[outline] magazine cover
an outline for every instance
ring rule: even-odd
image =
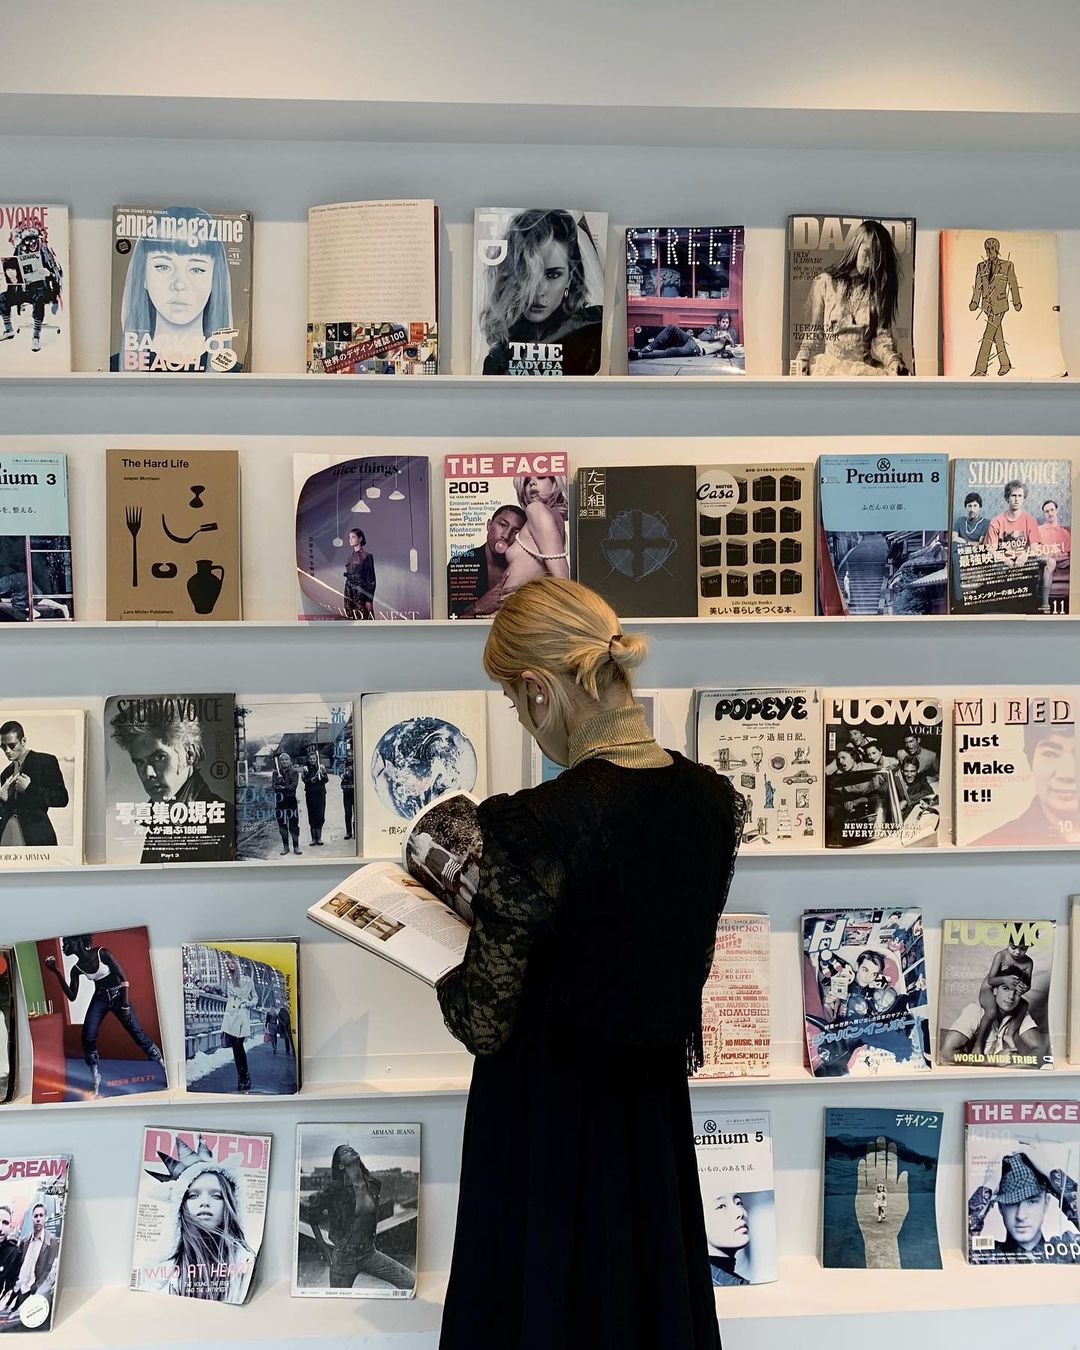
[[[769,1112],[724,1112],[694,1115],[695,1146],[713,1287],[741,1286],[772,1282],[778,1278],[771,1123]]]
[[[919,908],[812,911],[803,914],[803,984],[805,1027],[809,1068],[814,1076],[829,1077],[919,1073],[931,1068],[929,1016],[922,916]]]
[[[18,1088],[18,1032],[15,953],[13,947],[0,947],[0,1103],[7,1103],[14,1099]]]
[[[812,688],[695,690],[696,759],[729,779],[743,797],[747,805],[741,847],[758,849],[769,847],[808,849],[820,845],[822,816],[821,703],[818,691]]]
[[[952,542],[951,609],[954,614],[1069,614],[1070,603],[1072,461],[1066,458],[958,458],[952,462]]]
[[[69,219],[67,206],[0,203],[0,374],[68,372],[71,368],[71,327],[69,278]]]
[[[914,374],[913,317],[916,224],[913,218],[888,219],[857,216],[794,215],[789,218],[787,291],[783,360],[786,373],[797,376],[902,376]]]
[[[942,924],[941,982],[938,1015],[938,1059],[940,1064],[974,1067],[1040,1070],[1054,1067],[1048,1013],[1055,929],[1054,920],[1020,918],[1011,920],[945,919]]]
[[[422,1127],[418,1124],[366,1124],[342,1122],[331,1124],[298,1124],[296,1148],[296,1201],[292,1295],[300,1297],[369,1298],[410,1298],[415,1296]]]
[[[149,451],[106,450],[106,619],[167,622],[173,620],[238,621],[242,616],[239,461],[237,451]]]
[[[267,859],[301,855],[309,848],[324,849],[323,857],[356,857],[356,838],[354,802],[353,709],[352,701],[235,696],[236,753],[236,855],[238,859]]]
[[[949,546],[947,455],[902,454],[898,455],[821,455],[818,468],[818,613],[824,615],[903,615],[946,614]]]
[[[601,593],[621,617],[690,617],[698,614],[695,511],[696,469],[686,465],[580,468],[577,477],[576,579]]]
[[[1071,943],[1068,1009],[1068,1061],[1073,1064],[1080,1064],[1080,895],[1070,896],[1071,906],[1069,929]]]
[[[472,374],[479,375],[544,376],[596,375],[601,366],[607,214],[566,208],[516,208],[476,207],[474,234],[472,343]]]
[[[163,373],[234,373],[251,370],[251,331],[253,219],[247,211],[207,211],[191,206],[118,206],[113,209],[112,230],[113,239],[111,291],[111,371]]]
[[[495,614],[504,597],[528,581],[548,575],[570,577],[570,544],[567,526],[569,511],[569,470],[566,452],[451,454],[444,458],[447,577],[447,610],[450,618],[484,618]]]
[[[308,282],[307,373],[409,375],[438,373],[438,209],[432,200],[383,200],[336,203],[308,209]]]
[[[233,695],[224,692],[112,696],[105,700],[105,837],[107,862],[143,864],[190,861],[230,861],[235,856],[235,736]]]
[[[942,1269],[936,1219],[936,1184],[943,1115],[940,1111],[877,1108],[849,1109],[825,1107],[822,1265],[827,1268],[887,1269]]]
[[[0,704],[0,874],[6,868],[77,866],[83,862],[86,749],[86,713],[80,709],[27,709]]]
[[[249,1296],[264,1229],[271,1136],[146,1127],[142,1142],[130,1289],[232,1304],[243,1304]]]
[[[939,787],[944,707],[940,699],[924,696],[882,695],[850,696],[850,690],[842,697],[823,695],[825,734],[825,845],[832,848],[896,848],[937,846],[940,817]]]
[[[1080,840],[1080,786],[1077,779],[1075,690],[1061,691],[999,689],[953,700],[953,806],[954,838],[957,845],[975,844],[981,847],[1058,846],[1075,847]]]
[[[0,1332],[51,1331],[60,1280],[60,1262],[71,1165],[71,1155],[39,1155],[31,1157],[0,1157]]]
[[[429,488],[429,462],[425,457],[388,455],[366,458],[327,454],[298,454],[293,458],[299,620],[411,620],[432,618],[432,569]]]
[[[943,374],[947,376],[1004,376],[1013,371],[1019,377],[1059,377],[1067,374],[1060,345],[1057,237],[1054,232],[943,230],[940,236],[940,259]]]
[[[302,1085],[299,989],[299,939],[286,938],[181,944],[184,1005],[185,1079],[187,1092],[280,1095],[297,1093]]]
[[[165,1090],[168,1085],[147,928],[139,927],[84,933],[17,944],[16,951],[23,999],[28,1017],[33,1064],[32,1102],[36,1104],[86,1100]]]
[[[781,464],[758,461],[697,469],[698,617],[746,617],[814,614],[813,466],[809,464]]]
[[[62,621],[75,619],[66,455],[3,455],[0,459],[0,513],[6,517],[0,528],[0,622]],[[4,348],[0,345],[0,372],[2,368]]]
[[[743,305],[744,227],[697,226],[675,227],[632,227],[626,230],[627,367],[631,375],[662,374],[680,376],[745,374],[745,340]]]
[[[1046,1101],[978,1101],[965,1103],[965,1186],[967,1201],[967,1260],[973,1264],[1029,1265],[1033,1264],[1080,1265],[1080,1217],[1076,1203],[1080,1178],[1080,1102],[1050,1100]]]
[[[702,992],[703,1065],[692,1075],[697,1079],[743,1077],[768,1077],[770,1066],[771,1026],[770,1009],[770,916],[726,914],[720,916],[712,965]]]

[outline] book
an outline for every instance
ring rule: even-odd
[[[827,1268],[888,1269],[942,1269],[936,1217],[936,1185],[943,1116],[938,1110],[905,1109],[825,1107],[822,1230],[822,1265]]]
[[[788,375],[817,376],[901,376],[914,374],[913,317],[916,226],[914,218],[882,218],[858,216],[793,215],[789,217],[783,367]]]
[[[236,1093],[277,1096],[297,1093],[302,1085],[299,938],[282,938],[183,943],[181,947],[183,989],[186,1090],[192,1093]]]
[[[940,814],[940,774],[944,704],[933,696],[844,692],[844,696],[823,695],[825,738],[825,845],[832,848],[886,848],[931,847],[938,845]]]
[[[23,1000],[28,1018],[33,1065],[31,1101],[35,1104],[79,1101],[166,1090],[168,1084],[147,927],[135,926],[122,929],[83,933],[18,943],[16,951]]]
[[[0,456],[0,512],[5,518],[0,530],[0,622],[66,621],[75,617],[66,455],[9,455]],[[0,342],[0,365],[2,369],[4,346]]]
[[[1070,896],[1071,908],[1069,923],[1070,945],[1070,969],[1068,989],[1068,1058],[1070,1063],[1080,1064],[1080,895]]]
[[[298,620],[410,620],[432,618],[432,567],[428,461],[425,457],[382,455],[363,459],[331,454],[298,454],[293,457]]]
[[[837,455],[821,455],[818,466],[818,613],[824,615],[918,615],[947,613],[949,543],[948,456],[935,454]]]
[[[866,1076],[919,1073],[931,1068],[929,1015],[922,915],[917,907],[815,910],[804,912],[802,926],[804,1020],[809,1069],[815,1077]]]
[[[1067,614],[1070,610],[1072,462],[1066,458],[983,458],[956,458],[952,463],[952,498],[951,609],[954,614]]]
[[[1058,377],[1066,375],[1060,340],[1057,235],[1050,231],[942,230],[940,237],[940,279],[943,373],[947,376],[1004,376],[1014,371],[1018,377]]]
[[[713,960],[702,994],[703,1065],[693,1074],[696,1079],[744,1077],[768,1077],[770,1066],[771,1031],[770,1003],[770,920],[768,915],[724,913],[719,920]]]
[[[577,512],[576,559],[577,579],[603,595],[621,617],[689,617],[698,614],[696,559],[695,468],[685,465],[581,468],[577,475]]]
[[[0,872],[7,868],[78,866],[83,862],[86,756],[86,714],[82,709],[26,708],[4,704],[0,706]]]
[[[249,1297],[264,1230],[272,1136],[146,1126],[141,1149],[130,1289],[242,1305]]]
[[[1049,1029],[1049,1004],[1055,928],[1053,919],[943,919],[942,924],[942,951],[938,1027],[938,1059],[941,1064],[973,1068],[1040,1069],[1053,1067],[1054,1060]]]
[[[814,614],[814,538],[812,465],[758,461],[697,469],[698,617],[743,617]]]
[[[250,211],[208,211],[192,206],[119,206],[112,211],[111,327],[111,371],[167,373],[237,373],[251,370],[253,220]]]
[[[444,459],[447,578],[447,609],[450,618],[485,618],[495,614],[504,597],[526,582],[547,575],[569,578],[571,565],[567,521],[569,514],[569,466],[565,452],[451,454]]]
[[[397,855],[412,818],[424,807],[446,793],[456,791],[473,792],[479,799],[487,795],[486,700],[483,691],[438,693],[370,693],[361,697],[363,855],[372,859]]]
[[[324,849],[323,857],[356,857],[352,701],[235,696],[236,760],[235,814],[236,818],[236,856],[240,859],[268,859],[292,853],[297,856],[312,846]]]
[[[747,802],[741,847],[759,849],[769,846],[804,849],[820,845],[822,816],[821,699],[816,688],[748,688],[694,691],[696,758],[730,780]]]
[[[630,227],[626,231],[626,285],[628,370],[631,375],[663,374],[680,376],[745,374],[746,363],[743,300],[744,226]]]
[[[694,1115],[695,1149],[713,1287],[740,1286],[772,1282],[778,1278],[771,1121],[769,1111],[738,1111]]]
[[[438,373],[438,251],[439,211],[432,200],[379,200],[328,204],[308,210],[307,373],[409,375]]]
[[[297,1125],[295,1203],[292,1295],[298,1297],[410,1299],[415,1296],[421,1168],[421,1125],[413,1124],[335,1122],[331,1124],[302,1124]]]
[[[567,766],[559,764],[549,758],[531,736],[526,736],[530,770],[530,785],[534,786],[551,781],[562,774]],[[633,693],[634,703],[642,709],[648,730],[652,735],[656,736],[658,690],[647,690],[634,687]]]
[[[69,257],[69,215],[67,206],[21,203],[0,203],[0,374],[68,372],[71,368],[71,331]]]
[[[953,822],[956,845],[976,844],[981,847],[1076,846],[1080,839],[1080,793],[1076,770],[1076,691],[994,688],[953,699]]]
[[[16,958],[14,947],[0,947],[0,1104],[14,1100],[18,1087],[18,1043]]]
[[[6,1295],[0,1308],[0,1332],[51,1331],[60,1284],[61,1259],[72,1158],[68,1154],[38,1155],[0,1158],[0,1260],[3,1264]],[[32,1243],[41,1243],[33,1267],[24,1274],[22,1269]],[[9,1296],[18,1287],[18,1295]]]
[[[601,370],[607,214],[573,208],[528,208],[484,206],[475,210],[473,269],[472,373],[476,375],[551,376],[594,375]]]
[[[1033,1264],[1080,1265],[1080,1218],[1077,1211],[1077,1189],[1080,1178],[1080,1103],[1073,1100],[1011,1101],[973,1101],[965,1104],[966,1259],[973,1264],[1029,1265]]]
[[[235,717],[232,693],[173,693],[108,697],[105,702],[105,850],[107,862],[152,864],[197,861],[231,861],[235,855]]]

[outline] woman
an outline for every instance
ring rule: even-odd
[[[237,1092],[244,1093],[251,1091],[251,1081],[245,1043],[250,1031],[250,1012],[258,1007],[258,998],[251,974],[241,972],[237,957],[227,952],[223,958],[226,978],[223,991],[225,996],[220,1033],[223,1045],[231,1049],[237,1073]]]
[[[303,852],[299,847],[299,813],[297,793],[300,781],[300,771],[293,763],[289,753],[283,751],[275,759],[275,769],[270,783],[275,794],[275,819],[282,844],[281,856],[289,855],[291,838],[292,853],[299,855]]]
[[[727,779],[655,744],[631,693],[630,672],[644,658],[645,640],[624,633],[604,599],[570,580],[549,577],[529,583],[508,597],[492,623],[483,662],[542,751],[568,771],[537,788],[489,799],[478,808],[483,846],[474,922],[463,964],[440,980],[437,992],[447,1026],[476,1057],[466,1121],[454,1255],[444,1313],[441,1350],[557,1350],[584,1345],[593,1350],[717,1350],[719,1343],[696,1164],[687,1080],[688,1067],[701,1064],[701,996],[732,874],[744,807]]]
[[[180,1177],[178,1206],[175,1221],[175,1245],[168,1260],[171,1267],[166,1291],[172,1295],[237,1304],[244,1302],[254,1265],[255,1253],[246,1240],[241,1220],[237,1181],[228,1169],[216,1162],[199,1160]]]
[[[348,533],[350,550],[344,572],[345,579],[344,602],[346,618],[374,621],[374,599],[376,580],[374,560],[366,545],[366,536],[362,530],[353,527]]]
[[[504,597],[529,581],[548,575],[569,578],[566,524],[569,509],[568,484],[565,476],[514,476],[514,487],[520,505],[525,512],[526,520],[505,553],[507,564],[499,594]]]
[[[747,1212],[742,1195],[723,1189],[705,1204],[705,1229],[707,1237],[709,1261],[712,1284],[717,1287],[746,1285],[750,1282],[736,1271],[736,1263],[741,1252],[747,1260],[750,1234]]]

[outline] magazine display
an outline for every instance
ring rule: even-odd
[[[67,206],[0,203],[0,374],[68,372],[71,368],[71,325],[69,279],[69,218]]]
[[[1045,1101],[974,1101],[965,1104],[965,1186],[967,1218],[967,1259],[971,1264],[1008,1265],[1080,1265],[1080,1217],[1076,1203],[1080,1178],[1080,1102],[1049,1099]]]
[[[698,617],[808,616],[814,613],[814,566],[813,465],[757,462],[699,468],[697,480]]]
[[[330,454],[297,454],[293,458],[299,620],[411,620],[432,618],[432,571],[428,460],[424,457],[384,455],[367,459]]]
[[[193,943],[181,944],[184,1007],[185,1079],[187,1092],[283,1095],[297,1093],[302,1085],[299,986],[299,938]]]
[[[18,1032],[15,952],[13,947],[0,947],[0,1103],[10,1102],[15,1097],[18,1086]]]
[[[239,465],[237,451],[148,452],[110,449],[106,451],[106,548],[107,620],[168,621],[182,620],[235,621],[242,617],[239,480]]]
[[[447,454],[444,461],[448,617],[455,619],[492,617],[505,597],[527,582],[545,576],[570,577],[569,510],[569,467],[566,452]]]
[[[882,849],[937,846],[940,820],[940,773],[944,708],[941,700],[929,696],[879,695],[852,696],[847,690],[843,697],[823,696],[825,735],[825,847]]]
[[[438,373],[438,209],[432,200],[378,200],[331,204],[308,209],[307,373],[409,375]]]
[[[930,1070],[930,1031],[922,916],[920,908],[812,910],[803,914],[803,994],[808,1066],[815,1077],[830,1077],[917,1073]]]
[[[235,373],[251,370],[252,252],[254,226],[250,211],[208,211],[192,206],[116,206],[112,216],[111,371],[162,373]]]
[[[601,594],[622,617],[690,617],[698,613],[695,549],[697,525],[695,505],[696,469],[686,465],[581,468],[577,475],[576,578]]]
[[[769,1111],[694,1114],[696,1155],[713,1287],[742,1286],[772,1282],[778,1278],[771,1121]]]
[[[77,934],[16,944],[16,951],[23,999],[28,1018],[33,1062],[32,1100],[34,1104],[78,1101],[165,1090],[167,1082],[148,931],[144,926]]]
[[[60,1264],[71,1164],[70,1154],[0,1157],[0,1332],[51,1331],[60,1281]],[[36,1251],[31,1264],[26,1260]]]
[[[235,853],[235,735],[233,694],[176,693],[108,697],[105,702],[105,839],[107,863],[153,863],[232,860]]]
[[[816,688],[757,688],[695,691],[696,758],[730,780],[747,804],[741,847],[813,848],[820,843],[822,814],[821,701]]]
[[[936,1183],[943,1116],[940,1111],[877,1108],[849,1109],[826,1107],[825,1120],[822,1243],[822,1265],[827,1268],[885,1269],[942,1269],[936,1218]]]
[[[955,844],[985,847],[1074,846],[1080,839],[1080,789],[1076,768],[1076,711],[1075,690],[996,689],[953,700],[953,818]]]
[[[66,455],[6,455],[0,457],[0,570],[0,622],[62,621],[75,619]],[[0,343],[0,368],[2,372],[4,347]]]
[[[517,208],[484,206],[475,210],[473,271],[472,374],[553,377],[598,374],[601,368],[607,214],[566,208]]]
[[[633,227],[626,230],[626,283],[628,372],[633,375],[665,374],[679,376],[745,374],[745,343],[743,301],[744,227],[740,226]]]
[[[940,1064],[973,1067],[1038,1070],[1054,1066],[1049,1027],[1049,1001],[1055,928],[1054,920],[1025,918],[1007,919],[945,919],[942,923],[941,981],[938,1015],[938,1059]]]
[[[292,1295],[299,1297],[410,1299],[415,1296],[421,1160],[421,1126],[417,1124],[367,1124],[342,1122],[330,1124],[302,1124],[297,1125],[294,1242]]]
[[[794,215],[789,218],[786,309],[782,368],[792,376],[901,376],[914,374],[913,325],[916,224],[913,218],[889,219],[857,216]]]
[[[1053,232],[962,230],[943,230],[940,236],[940,277],[943,371],[944,376],[1004,376],[1014,371],[1017,377],[1060,377],[1066,374],[1060,341],[1057,236]]]
[[[771,1025],[770,1010],[770,916],[724,914],[719,919],[713,961],[702,994],[703,1065],[694,1075],[697,1079],[742,1077],[768,1077],[770,1066]]]
[[[271,1141],[271,1136],[146,1127],[142,1142],[130,1289],[242,1305],[251,1293],[254,1270],[263,1238]]]
[[[890,456],[870,455],[822,455],[818,467],[818,613],[824,615],[903,615],[946,614],[949,550],[948,455],[903,454]]]
[[[1080,1064],[1080,895],[1070,896],[1071,904],[1069,927],[1071,951],[1070,956],[1070,969],[1068,989],[1068,1059],[1071,1064]]]
[[[24,708],[0,704],[0,874],[6,868],[67,865],[78,866],[83,862],[86,749],[86,714],[82,709]]]
[[[952,504],[951,609],[953,614],[1069,614],[1070,601],[1072,462],[1066,458],[958,458],[952,462]]]

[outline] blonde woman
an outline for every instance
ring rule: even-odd
[[[501,593],[504,598],[527,582],[548,575],[564,578],[569,577],[566,525],[569,509],[568,485],[566,476],[515,476],[514,486],[518,501],[526,516],[525,522],[506,551],[507,566],[502,581]]]
[[[728,780],[656,744],[632,695],[631,674],[645,656],[645,639],[624,632],[606,601],[578,583],[546,576],[509,594],[493,622],[484,653],[484,670],[502,689],[526,731],[567,772],[540,787],[488,799],[479,809],[483,851],[471,934],[463,964],[439,981],[438,996],[448,1028],[476,1057],[464,1137],[457,1226],[440,1350],[557,1350],[580,1345],[596,1350],[718,1350],[719,1341],[693,1141],[687,1074],[701,1059],[700,997],[734,866],[744,807]]]

